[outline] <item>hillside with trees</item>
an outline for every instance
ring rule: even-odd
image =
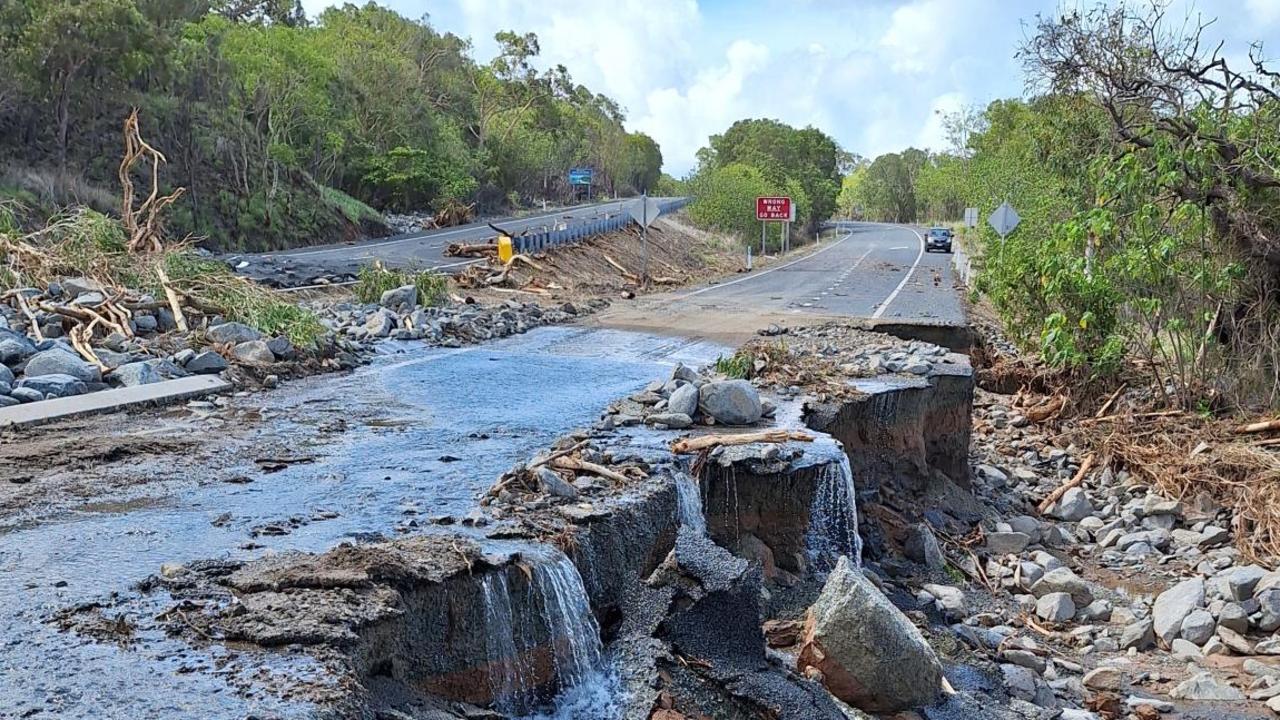
[[[77,203],[116,213],[121,122],[136,106],[150,141],[168,157],[160,175],[162,190],[187,189],[171,210],[170,234],[201,236],[205,245],[222,249],[260,250],[329,242],[384,230],[377,211],[433,210],[448,201],[475,202],[483,213],[541,201],[573,199],[564,174],[575,164],[594,167],[598,191],[626,195],[657,186],[662,159],[652,138],[625,130],[622,110],[614,101],[574,82],[564,67],[537,70],[538,40],[533,34],[498,33],[499,55],[484,65],[472,59],[469,42],[372,3],[331,8],[310,21],[292,0],[15,0],[0,5],[0,196],[22,221],[38,225],[59,207]]]

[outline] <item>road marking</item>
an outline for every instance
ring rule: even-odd
[[[909,246],[897,246],[895,247],[889,249],[891,250],[906,250],[910,249]]]
[[[673,300],[679,301],[713,290],[722,288],[764,276],[773,272],[784,269],[792,265],[817,256],[839,245],[849,238],[855,233],[851,230],[846,236],[810,254],[779,266],[755,273],[727,282],[714,285],[674,297]]]
[[[873,320],[881,317],[909,280],[919,264],[924,254],[925,246],[923,236],[918,232],[910,228],[901,228],[911,232],[917,236],[919,243],[919,250],[916,259],[909,270],[894,290],[878,308],[872,316]]]

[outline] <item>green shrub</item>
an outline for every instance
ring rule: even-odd
[[[432,271],[412,271],[389,269],[379,263],[360,268],[354,291],[356,298],[363,303],[377,303],[386,291],[407,285],[412,285],[417,289],[418,301],[421,305],[433,306],[441,304],[447,295],[448,279],[445,275]]]
[[[714,367],[717,372],[730,378],[737,379],[748,379],[753,369],[755,358],[751,352],[741,350],[729,357],[719,356],[715,362]]]

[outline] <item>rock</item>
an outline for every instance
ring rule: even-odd
[[[1171,696],[1178,699],[1195,700],[1240,701],[1246,700],[1244,694],[1239,690],[1229,685],[1219,682],[1209,672],[1202,672],[1179,684],[1170,692]]]
[[[241,323],[235,322],[228,322],[208,327],[205,332],[206,338],[213,343],[235,345],[246,342],[259,340],[263,337],[257,330]]]
[[[158,321],[155,316],[149,315],[136,315],[133,319],[135,330],[140,333],[150,333],[156,331],[159,325]]]
[[[397,324],[397,317],[392,313],[384,308],[380,308],[369,316],[365,321],[364,328],[370,336],[377,338],[384,338],[388,337]]]
[[[59,348],[53,348],[36,353],[28,360],[24,373],[28,378],[49,375],[63,375],[73,377],[85,383],[101,382],[101,372],[98,367],[83,360],[71,351]]]
[[[535,472],[542,491],[553,496],[570,499],[577,499],[579,494],[577,490],[557,473],[544,465],[538,467]]]
[[[35,344],[23,334],[4,328],[0,328],[0,364],[13,365],[19,363],[32,355],[36,352]]]
[[[253,340],[236,344],[229,352],[233,360],[249,365],[267,365],[275,362],[275,357],[264,340]]]
[[[696,371],[682,363],[678,363],[673,369],[671,375],[671,379],[676,380],[680,380],[697,385],[701,379]]]
[[[1017,665],[1005,663],[1000,665],[1005,684],[1012,696],[1030,702],[1036,702],[1042,691],[1042,686],[1037,675],[1030,669]]]
[[[185,369],[191,373],[200,374],[215,374],[227,369],[228,365],[225,359],[215,351],[207,350],[197,354],[188,361],[185,365]]]
[[[1070,594],[1063,592],[1053,592],[1040,597],[1036,604],[1036,615],[1045,620],[1057,623],[1065,622],[1073,618],[1076,612],[1076,607]]]
[[[19,399],[11,396],[7,394],[0,394],[0,408],[15,406],[23,402]],[[8,392],[7,387],[5,392]]]
[[[292,360],[296,355],[296,349],[288,337],[282,336],[278,336],[272,338],[267,341],[267,346],[275,357],[280,360]]]
[[[1060,567],[1045,573],[1045,575],[1032,586],[1031,591],[1038,598],[1053,592],[1064,592],[1069,593],[1077,607],[1089,606],[1093,599],[1093,594],[1089,584],[1079,577],[1067,567]]]
[[[1129,624],[1122,630],[1119,640],[1119,649],[1124,650],[1132,648],[1138,651],[1143,651],[1152,646],[1155,640],[1153,628],[1153,623],[1151,619],[1144,619]]]
[[[34,402],[38,402],[45,399],[44,393],[33,388],[27,388],[19,386],[12,389],[9,393],[9,397],[13,398],[22,403]],[[46,380],[50,376],[45,376]]]
[[[417,287],[411,284],[387,290],[381,294],[379,304],[384,307],[400,313],[406,313],[413,310],[418,302]]]
[[[1027,534],[1020,532],[993,532],[986,535],[986,542],[987,548],[990,552],[1001,555],[1019,553],[1030,544],[1031,539]]]
[[[1265,632],[1270,632],[1280,629],[1280,589],[1269,589],[1258,594],[1257,598],[1260,608],[1260,613],[1257,623],[1259,629]]]
[[[756,423],[762,417],[762,408],[758,392],[755,387],[745,380],[731,380],[707,383],[699,389],[699,408],[704,414],[714,418],[719,423],[727,425],[750,425]]]
[[[1242,601],[1252,598],[1254,594],[1254,589],[1262,578],[1267,574],[1264,569],[1256,565],[1234,567],[1226,571],[1214,579],[1228,600]]]
[[[689,415],[682,413],[668,412],[648,415],[645,419],[645,423],[663,425],[672,429],[684,429],[693,426],[693,419]]]
[[[1182,623],[1180,633],[1182,638],[1198,646],[1203,645],[1208,639],[1214,635],[1217,625],[1211,613],[1202,609],[1197,609],[1188,614]]]
[[[6,366],[0,363],[0,382],[11,386],[15,381],[15,374]]]
[[[1200,658],[1204,655],[1198,645],[1182,638],[1176,638],[1172,641],[1170,649],[1175,659],[1184,660],[1195,660]]]
[[[1229,602],[1225,604],[1219,612],[1218,619],[1218,623],[1228,627],[1238,632],[1243,633],[1248,630],[1249,622],[1249,614],[1240,603]]]
[[[916,562],[921,563],[931,569],[943,569],[946,565],[946,560],[939,543],[931,527],[925,523],[918,523],[909,527],[904,545],[905,555]]]
[[[923,590],[933,596],[938,607],[951,619],[959,619],[967,616],[967,610],[964,593],[959,588],[945,585],[927,583],[922,586]]]
[[[669,397],[667,408],[668,412],[683,414],[692,418],[697,412],[700,392],[697,386],[691,383],[685,383],[673,391]]]
[[[55,397],[66,397],[78,395],[88,392],[88,387],[86,383],[78,378],[68,375],[53,374],[34,377],[26,377],[19,380],[15,389],[10,394],[18,397],[18,390],[23,389],[37,392],[43,395],[41,399]]]
[[[1159,713],[1171,713],[1175,708],[1174,704],[1164,700],[1134,696],[1129,696],[1125,701],[1125,706],[1132,711],[1145,706],[1151,708]]]
[[[1219,626],[1217,629],[1217,636],[1227,648],[1236,653],[1242,655],[1250,655],[1254,653],[1254,644],[1241,634],[1229,628]]]
[[[1004,649],[999,652],[997,659],[1002,662],[1021,666],[1030,669],[1039,675],[1043,675],[1047,667],[1047,663],[1045,659],[1028,650],[1012,649]]]
[[[1085,674],[1081,681],[1084,687],[1096,690],[1103,690],[1117,692],[1122,689],[1127,679],[1124,671],[1120,668],[1112,666],[1101,666]]]
[[[867,711],[887,713],[934,704],[940,697],[942,685],[942,667],[935,653],[914,625],[845,557],[841,557],[827,581],[819,598],[810,609],[805,631],[805,640],[797,662],[799,672],[811,669],[820,673],[824,686],[838,698]]]
[[[1071,522],[1078,522],[1094,513],[1094,509],[1083,489],[1078,487],[1073,487],[1065,492],[1063,496],[1048,509],[1045,514],[1056,519]]]
[[[1152,611],[1153,628],[1156,636],[1167,645],[1178,635],[1183,621],[1192,611],[1202,606],[1205,598],[1205,588],[1203,578],[1195,577],[1183,581],[1164,591],[1156,598]]]
[[[164,380],[151,364],[144,362],[134,362],[120,366],[109,375],[110,379],[125,387],[129,387],[159,382]]]
[[[97,293],[101,294],[104,290],[103,286],[98,282],[86,277],[69,277],[62,280],[60,284],[61,291],[71,298],[74,299],[82,295],[90,293]]]

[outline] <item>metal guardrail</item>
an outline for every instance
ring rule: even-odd
[[[513,242],[515,251],[521,253],[537,252],[561,245],[578,241],[602,233],[617,231],[635,222],[625,211],[614,216],[571,225],[559,230],[551,230],[514,237]],[[689,202],[689,198],[675,198],[659,201],[660,217],[685,207]]]

